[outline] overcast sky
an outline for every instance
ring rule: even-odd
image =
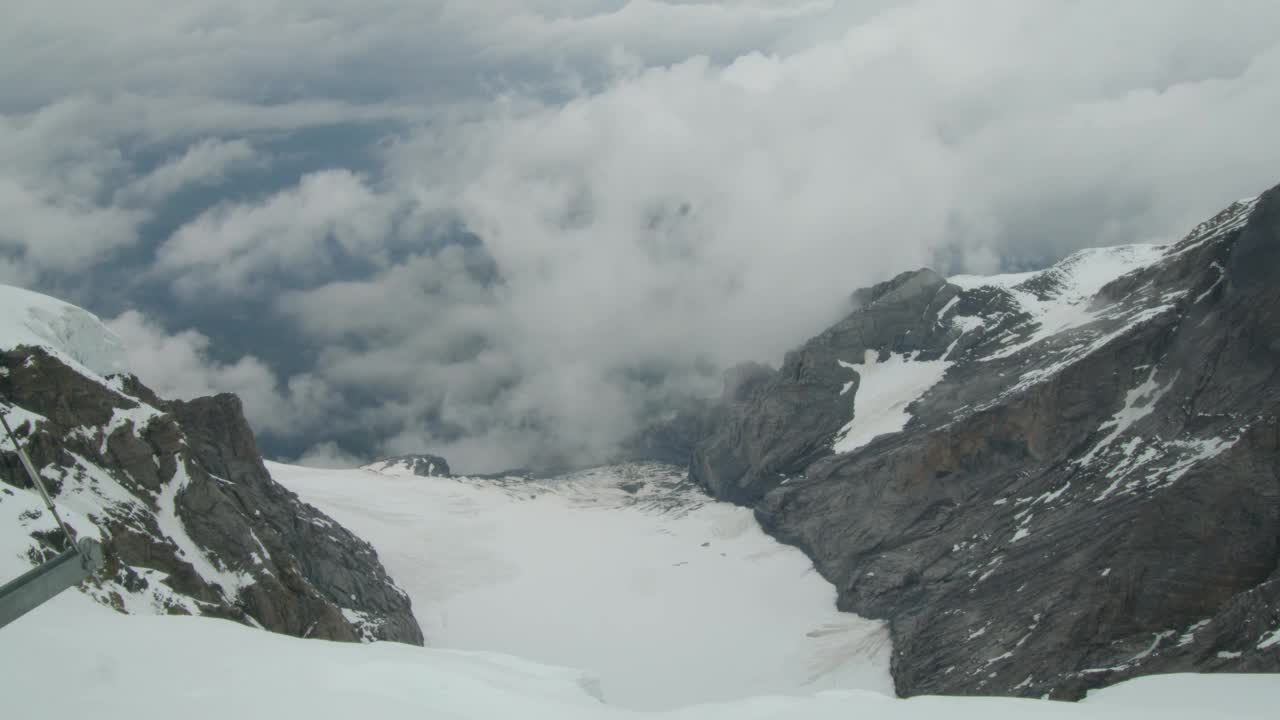
[[[164,396],[237,391],[269,456],[340,465],[394,453],[437,452],[465,472],[593,458],[684,396],[717,391],[721,369],[744,360],[771,362],[848,311],[850,291],[912,268],[976,272],[1039,268],[1082,246],[1174,240],[1225,204],[1280,182],[1280,4],[1270,0],[999,0],[987,1],[405,0],[0,2],[0,280],[64,297],[99,313],[129,342],[134,370]]]

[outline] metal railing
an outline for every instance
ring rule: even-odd
[[[71,547],[57,557],[38,566],[0,587],[0,628],[19,618],[65,590],[81,583],[103,566],[104,551],[100,543],[90,538],[83,538],[75,542],[69,528],[58,513],[45,485],[9,425],[5,413],[0,413],[0,421],[8,438],[12,443],[28,476]]]

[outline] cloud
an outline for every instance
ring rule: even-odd
[[[149,173],[133,181],[120,192],[127,203],[135,206],[154,207],[182,189],[195,185],[212,185],[223,181],[231,171],[255,164],[257,159],[251,144],[243,139],[228,141],[206,138],[191,145],[180,155],[169,160]]]
[[[404,110],[382,106],[356,108],[343,102],[317,101],[262,105],[187,96],[149,97],[118,94],[109,98],[63,98],[30,112],[0,113],[0,250],[0,260],[13,271],[5,276],[38,285],[52,284],[69,276],[94,272],[131,252],[146,251],[142,236],[147,224],[169,209],[166,202],[175,192],[193,187],[218,185],[234,172],[263,167],[270,159],[256,153],[250,137],[283,130],[294,131],[334,123],[363,122],[405,116]],[[147,159],[160,151],[170,156],[153,168]],[[221,138],[209,134],[239,134],[245,137]]]
[[[607,80],[596,68],[617,49],[645,64],[673,62],[699,52],[729,57],[746,47],[756,47],[831,10],[831,2],[684,2],[597,0],[373,0],[357,6],[337,0],[237,3],[203,0],[177,5],[150,0],[127,0],[113,5],[109,12],[90,0],[70,0],[56,8],[30,7],[0,30],[6,61],[0,68],[0,109],[36,107],[65,98],[105,93],[247,99],[354,99],[367,103],[391,98],[435,104],[488,98],[505,91],[561,92],[578,83]]]
[[[0,252],[7,256],[6,261],[28,276],[50,269],[81,271],[92,265],[99,254],[107,254],[133,244],[143,216],[139,211],[103,204],[97,199],[109,192],[111,179],[122,172],[122,155],[109,145],[84,136],[52,137],[49,128],[52,113],[12,119],[0,115],[0,215],[5,219],[0,226]]]
[[[175,232],[157,251],[157,270],[172,275],[179,294],[190,295],[209,290],[229,294],[248,294],[279,277],[310,277],[342,257],[359,257],[380,264],[385,244],[392,228],[393,201],[380,196],[358,176],[344,169],[307,174],[296,186],[253,204],[228,204],[211,209]]]
[[[469,2],[159,3],[131,0],[107,13],[91,2],[73,13],[32,8],[0,32],[0,212],[0,274],[37,282],[52,272],[145,277],[137,302],[172,328],[251,302],[235,321],[170,337],[139,317],[118,321],[140,338],[137,363],[176,393],[232,389],[255,395],[254,426],[317,459],[411,451],[442,451],[462,471],[601,458],[618,439],[687,395],[715,391],[718,370],[743,360],[772,361],[846,312],[851,290],[927,264],[946,272],[1013,270],[1041,266],[1081,246],[1174,239],[1225,203],[1276,183],[1280,149],[1268,122],[1280,100],[1280,5],[1261,0],[1210,7],[1191,1],[822,2],[559,0]],[[140,238],[183,187],[222,192],[149,242]],[[379,140],[356,154],[323,130],[374,122]],[[263,344],[244,359],[218,351],[222,342]],[[233,181],[259,169],[274,179],[259,186]],[[57,49],[33,39],[60,37]]]
[[[336,442],[329,441],[314,445],[293,461],[295,464],[307,467],[322,468],[348,469],[358,467],[367,462],[363,459],[344,451]]]
[[[565,103],[488,116],[447,132],[425,134],[397,148],[392,163],[398,182],[423,187],[422,196],[459,211],[466,225],[482,236],[502,273],[515,330],[538,328],[527,340],[530,355],[591,357],[602,373],[627,361],[677,354],[725,363],[744,358],[777,359],[782,352],[832,320],[850,290],[908,268],[929,264],[981,265],[1043,263],[1083,245],[1171,239],[1219,205],[1271,183],[1280,148],[1255,141],[1267,135],[1262,107],[1280,102],[1276,40],[1255,34],[1215,54],[1214,47],[1241,19],[1207,16],[1187,5],[1170,7],[1153,33],[1148,12],[1103,12],[1102,5],[995,3],[982,13],[948,3],[918,3],[859,24],[837,39],[787,55],[751,53],[723,67],[701,57],[622,78],[605,90]],[[1054,38],[1070,28],[1092,31],[1099,48],[1087,53]],[[1204,64],[1177,61],[1208,54]]]
[[[109,329],[122,339],[127,354],[126,366],[161,397],[168,399],[189,399],[226,392],[235,393],[240,397],[251,425],[257,432],[287,437],[314,431],[315,425],[334,409],[338,399],[321,380],[309,375],[299,375],[282,382],[269,367],[252,355],[245,356],[232,363],[221,363],[210,357],[210,338],[194,330],[185,330],[171,335],[137,311],[129,311],[106,323]]]
[[[21,273],[29,276],[35,271],[52,268],[70,271],[82,271],[94,264],[101,255],[133,244],[143,214],[122,208],[102,207],[86,203],[75,202],[76,198],[46,194],[11,177],[0,177],[0,215],[6,219],[0,234],[0,251],[15,252],[17,259],[9,258],[8,263],[20,263],[27,268]]]
[[[848,292],[902,270],[931,264],[953,272],[1041,265],[1079,247],[1137,241],[1169,241],[1224,203],[1274,182],[1280,146],[1268,142],[1264,107],[1280,105],[1276,40],[1260,32],[1223,44],[1243,19],[1208,15],[1190,5],[1165,6],[1155,27],[1149,12],[1085,3],[987,3],[983,12],[947,3],[916,3],[877,16],[828,41],[790,53],[749,53],[723,66],[703,56],[620,76],[608,87],[563,103],[501,108],[474,121],[414,137],[391,152],[392,183],[416,188],[421,199],[458,212],[466,226],[482,237],[503,278],[498,346],[517,371],[494,407],[502,417],[534,418],[525,434],[549,446],[590,453],[634,427],[646,403],[676,388],[706,388],[698,360],[722,367],[745,358],[776,362],[783,353],[845,312]],[[660,368],[656,386],[629,386],[619,379],[640,368]],[[520,442],[501,435],[495,446],[520,448]],[[1077,43],[1084,33],[1092,35],[1087,53]],[[508,433],[514,424],[500,420],[492,425]]]

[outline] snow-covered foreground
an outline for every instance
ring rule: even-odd
[[[599,677],[603,694],[612,705],[653,710],[762,694],[790,694],[856,688],[892,694],[887,633],[880,623],[835,611],[835,592],[803,554],[762,534],[748,510],[717,502],[682,483],[683,474],[660,466],[621,466],[541,482],[389,476],[365,470],[323,470],[268,464],[273,477],[374,545],[391,575],[409,593],[430,647],[499,652],[550,664],[582,668]]]
[[[1280,695],[1280,675],[1148,677],[1098,692],[1080,704],[999,698],[922,698],[900,701],[869,691],[831,691],[803,697],[758,697],[651,713],[623,709],[599,701],[581,673],[498,655],[420,648],[390,643],[362,645],[290,638],[215,619],[173,616],[126,616],[114,613],[72,590],[0,631],[0,685],[6,717],[152,720],[261,717],[314,720],[362,718],[576,720],[846,720],[851,717],[884,720],[980,720],[1192,719],[1273,718]]]

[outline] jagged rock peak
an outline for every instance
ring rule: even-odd
[[[908,301],[922,294],[936,292],[938,288],[946,283],[946,279],[935,271],[927,267],[918,270],[905,272],[891,279],[868,288],[856,290],[852,296],[855,307],[864,307],[882,300],[893,301]]]
[[[389,579],[373,548],[275,482],[267,472],[237,397],[230,395],[171,402],[162,401],[134,376],[112,373],[121,366],[120,342],[88,312],[35,293],[0,285],[0,407],[42,476],[49,480],[60,512],[78,536],[94,536],[104,544],[107,565],[81,589],[103,604],[128,613],[193,614],[222,617],[290,635],[352,641],[382,639],[421,644],[423,639],[406,595]],[[61,540],[7,441],[0,452],[0,524],[19,530],[7,536],[3,572],[9,576],[60,549]]]

